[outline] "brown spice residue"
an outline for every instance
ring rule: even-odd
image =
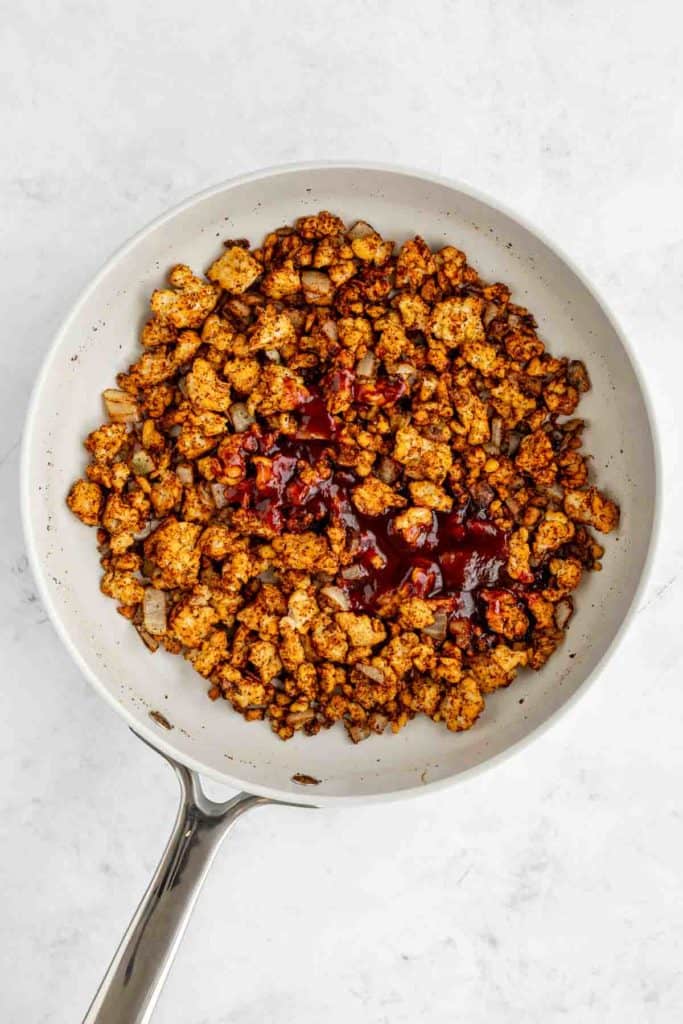
[[[317,785],[322,781],[312,776],[302,773],[296,773],[291,777],[291,781],[301,785]]]
[[[158,724],[170,732],[174,727],[168,720],[160,711],[156,710],[149,711],[149,717],[153,719]]]

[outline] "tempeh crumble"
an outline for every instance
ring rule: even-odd
[[[583,362],[551,356],[538,336],[532,313],[514,303],[505,284],[486,284],[453,245],[434,251],[418,236],[398,248],[361,220],[348,230],[339,217],[325,211],[270,233],[255,251],[246,240],[230,241],[202,279],[182,264],[171,268],[169,286],[151,295],[152,316],[141,331],[142,355],[103,397],[109,420],[84,441],[92,461],[68,494],[68,506],[84,523],[98,528],[103,592],[114,599],[148,646],[183,655],[208,682],[210,699],[225,699],[248,720],[267,720],[280,738],[316,733],[342,720],[355,743],[388,727],[395,733],[420,712],[456,731],[470,728],[484,709],[485,696],[511,683],[520,667],[540,669],[560,644],[573,612],[572,594],[586,571],[599,569],[603,550],[589,528],[608,533],[618,524],[619,508],[589,481],[588,456],[581,450],[584,422],[573,414],[591,382]]]

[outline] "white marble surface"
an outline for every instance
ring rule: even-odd
[[[63,2],[5,7],[0,35],[3,235],[0,286],[4,341],[0,349],[1,637],[4,684],[0,693],[0,1018],[13,1024],[54,1024],[79,1020],[162,848],[175,808],[175,781],[161,760],[135,740],[77,673],[45,618],[26,567],[16,501],[18,444],[28,392],[52,334],[76,294],[118,243],[169,205],[212,182],[259,165],[330,156],[398,161],[465,178],[525,213],[572,254],[616,309],[642,361],[655,399],[665,457],[663,536],[653,575],[632,630],[592,691],[557,727],[512,761],[461,788],[412,803],[322,813],[268,808],[243,820],[214,867],[154,1017],[163,1024],[368,1024],[556,1022],[644,1024],[679,1021],[683,1002],[683,750],[681,468],[683,94],[679,4],[628,0],[482,3],[276,2]]]

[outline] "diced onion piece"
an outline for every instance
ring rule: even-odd
[[[361,663],[356,666],[357,670],[366,676],[374,682],[381,683],[384,681],[384,673],[376,667]]]
[[[368,724],[372,731],[378,734],[382,734],[389,722],[389,717],[381,712],[372,712],[368,719]]]
[[[144,558],[141,570],[141,574],[144,579],[151,579],[154,574],[155,570],[155,564],[150,559]]]
[[[320,271],[308,270],[302,272],[301,277],[305,301],[315,305],[326,305],[331,302],[334,289],[334,285],[328,276]]]
[[[396,368],[396,375],[404,379],[406,383],[411,384],[417,378],[418,374],[416,367],[408,363],[400,363]]]
[[[438,611],[434,613],[434,622],[422,630],[423,633],[435,639],[440,640],[446,639],[448,621],[445,611]]]
[[[375,376],[377,368],[377,359],[373,351],[369,351],[361,358],[356,367],[357,376],[371,378]]]
[[[225,485],[220,483],[211,483],[210,488],[213,500],[216,507],[219,510],[225,507],[228,503],[225,494]]]
[[[155,466],[154,462],[149,453],[142,449],[138,449],[133,455],[131,459],[131,467],[135,475],[142,476],[146,476],[154,470]]]
[[[166,606],[166,596],[165,592],[149,587],[145,589],[143,600],[143,621],[145,629],[153,636],[159,636],[165,634],[167,629]]]
[[[491,421],[491,442],[496,448],[500,449],[502,442],[503,420],[499,417],[494,417]]]
[[[580,418],[573,418],[566,421],[559,426],[563,434],[571,434],[580,433],[583,429],[585,425],[585,421]]]
[[[507,448],[509,456],[512,456],[516,453],[521,441],[521,434],[515,431],[511,431],[509,435]]]
[[[391,486],[397,479],[399,475],[399,465],[395,460],[384,455],[380,460],[376,472],[377,477],[384,483]]]
[[[269,566],[258,575],[258,578],[261,583],[268,584],[275,584],[278,582],[278,578],[272,566]]]
[[[194,477],[192,466],[188,464],[181,464],[176,467],[176,474],[178,478],[183,485],[192,485]]]
[[[350,600],[347,594],[339,587],[332,585],[321,588],[321,594],[325,596],[337,606],[341,611],[349,611],[351,608]]]
[[[573,601],[568,597],[560,600],[555,607],[555,621],[558,629],[565,629],[574,611]]]
[[[338,330],[336,322],[330,319],[324,322],[321,328],[322,333],[328,338],[328,340],[334,343],[338,341]]]
[[[152,635],[141,625],[135,625],[135,628],[146,647],[153,653],[157,651],[159,647],[159,641]]]
[[[264,354],[269,361],[276,363],[281,363],[281,357],[279,351],[275,349],[265,349]]]
[[[482,321],[487,328],[500,312],[500,307],[493,303],[487,303],[483,313]]]
[[[224,303],[223,310],[229,316],[235,320],[242,327],[247,326],[251,319],[251,309],[249,305],[239,297],[232,297]]]
[[[374,228],[366,222],[362,221],[357,221],[348,232],[347,237],[352,240],[365,238],[376,233]]]
[[[231,312],[236,312],[243,316],[251,316],[251,305],[243,299],[238,298],[237,295],[231,298],[228,303]]]
[[[350,737],[354,743],[358,743],[368,738],[371,732],[370,727],[366,724],[353,724],[351,725],[347,725],[347,730]]]
[[[305,724],[315,718],[315,711],[309,708],[305,710],[296,712],[292,712],[287,715],[286,722],[287,724],[295,729],[302,727]]]
[[[249,413],[247,406],[243,403],[237,402],[230,407],[229,413],[235,432],[240,433],[245,432],[255,421],[254,416]]]
[[[149,536],[153,529],[152,521],[150,520],[143,529],[133,534],[135,541],[138,541],[146,539]]]
[[[301,333],[304,328],[307,316],[306,312],[302,309],[292,307],[286,308],[283,311],[292,324],[297,334]]]
[[[364,578],[367,574],[365,568],[359,564],[354,564],[342,569],[341,574],[342,577],[347,580],[358,580]]]
[[[103,392],[103,399],[107,413],[111,421],[117,423],[130,423],[138,421],[140,418],[139,408],[135,400],[127,392],[116,389],[108,389]]]

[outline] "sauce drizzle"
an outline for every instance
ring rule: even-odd
[[[266,473],[256,459],[256,473],[229,490],[228,499],[253,510],[276,532],[287,531],[321,530],[331,524],[344,526],[353,555],[352,564],[344,568],[337,582],[347,594],[354,610],[374,611],[383,596],[399,589],[405,597],[442,598],[449,617],[472,620],[479,617],[478,590],[504,584],[508,535],[470,505],[452,513],[432,513],[432,523],[409,545],[395,526],[395,514],[373,517],[360,513],[352,504],[352,489],[361,481],[351,470],[334,466],[336,425],[320,396],[315,394],[302,408],[299,428],[293,437],[264,433],[254,426],[244,436],[243,449],[248,469],[255,450],[270,461]]]

